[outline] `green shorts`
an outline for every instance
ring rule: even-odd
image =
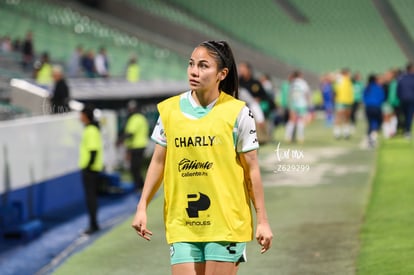
[[[193,262],[195,263],[209,261],[234,262],[246,262],[246,243],[244,242],[239,243],[231,242],[178,242],[170,245],[170,249],[171,265],[182,263],[186,263]]]
[[[390,104],[386,102],[386,103],[383,104],[381,108],[384,115],[385,114],[392,114],[394,111],[393,107]]]
[[[308,112],[308,108],[306,107],[292,106],[291,109],[291,111],[295,112],[298,116],[305,116]]]
[[[343,110],[350,109],[352,106],[352,104],[336,103],[335,105],[335,109],[338,110]]]

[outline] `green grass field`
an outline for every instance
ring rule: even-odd
[[[412,143],[402,138],[383,141],[378,153],[376,173],[373,182],[373,188],[369,206],[366,213],[365,222],[361,234],[361,240],[362,244],[357,266],[358,274],[414,274],[414,239],[413,235],[414,231],[414,149]]]
[[[265,144],[259,151],[268,214],[275,237],[272,249],[263,255],[259,254],[259,247],[255,241],[248,243],[247,250],[248,262],[241,265],[238,275],[260,274],[356,274],[357,270],[362,274],[382,274],[376,269],[369,269],[373,266],[380,268],[382,259],[381,252],[377,250],[377,236],[387,236],[383,241],[386,246],[392,239],[396,241],[407,236],[410,229],[408,210],[414,200],[408,201],[411,196],[405,191],[396,199],[404,203],[406,209],[389,210],[390,215],[385,215],[383,211],[377,212],[378,207],[387,208],[388,202],[386,198],[379,199],[375,194],[388,193],[383,188],[392,189],[394,185],[379,188],[377,184],[378,175],[374,177],[374,171],[391,171],[391,166],[381,169],[381,160],[375,170],[376,150],[361,149],[360,145],[365,127],[363,121],[358,125],[357,132],[351,140],[341,140],[337,141],[332,138],[332,129],[326,128],[321,120],[317,120],[307,127],[306,133],[307,139],[304,145],[280,143],[283,149],[301,151],[303,157],[299,160],[291,158],[282,162],[278,160],[275,151],[277,143]],[[165,241],[162,214],[162,196],[158,196],[150,205],[148,212],[149,222],[148,226],[154,233],[152,240],[148,242],[138,237],[130,226],[132,217],[125,221],[97,239],[92,244],[72,256],[56,270],[56,274],[170,274],[169,248]],[[274,173],[277,165],[294,163],[309,164],[310,170],[306,172]],[[395,221],[393,228],[401,230],[398,235],[392,237],[384,232],[376,233],[377,229],[378,215],[384,218],[380,226],[386,226],[386,221]],[[362,236],[363,247],[360,257],[360,232],[368,204],[369,208]],[[405,144],[395,145],[386,143],[380,152],[381,156],[384,149],[405,148]],[[406,262],[408,258],[397,250],[392,253],[400,256],[400,260]],[[372,194],[372,201],[368,203],[372,188],[371,184],[373,178],[377,179]],[[406,219],[405,228],[397,226],[400,219]],[[276,131],[276,138],[282,137],[282,129]],[[386,157],[380,157],[389,164],[393,159]],[[405,242],[397,247],[409,249]],[[385,176],[400,176],[397,171]],[[382,205],[376,206],[375,201]]]

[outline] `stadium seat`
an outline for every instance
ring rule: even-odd
[[[391,4],[398,15],[405,28],[406,28],[411,37],[412,40],[414,40],[414,19],[413,15],[414,7],[414,1],[408,0],[389,0],[390,4]]]
[[[171,0],[169,2],[220,29],[231,34],[237,39],[252,47],[262,51],[293,65],[319,73],[336,70],[346,66],[365,74],[372,72],[381,72],[393,66],[404,64],[406,58],[383,23],[380,16],[370,1],[360,1],[356,0],[344,1],[331,1],[317,0],[313,1],[301,0],[291,0],[290,2],[310,19],[308,23],[296,22],[285,13],[273,0],[255,1],[244,0],[240,1],[222,1],[218,0],[202,1]]]
[[[110,71],[112,76],[124,76],[126,65],[129,58],[132,53],[136,54],[139,58],[140,63],[154,64],[153,67],[161,67],[155,70],[142,67],[142,79],[154,79],[161,78],[175,80],[180,80],[175,78],[177,74],[171,70],[167,70],[163,75],[154,75],[160,70],[168,64],[175,63],[179,60],[179,65],[186,64],[172,52],[167,55],[158,56],[155,54],[164,50],[126,34],[119,30],[108,26],[104,23],[93,20],[69,8],[41,0],[37,0],[23,3],[17,2],[17,4],[0,3],[0,16],[6,20],[1,20],[0,25],[2,32],[7,33],[14,38],[22,38],[29,29],[34,33],[35,48],[38,53],[48,51],[52,59],[61,63],[66,63],[77,45],[82,44],[85,49],[94,49],[95,52],[101,46],[106,47],[110,63]],[[181,71],[185,71],[185,67],[181,66]]]

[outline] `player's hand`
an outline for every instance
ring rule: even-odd
[[[140,211],[138,209],[133,220],[132,225],[132,226],[135,230],[139,236],[149,241],[151,239],[152,233],[151,231],[146,228],[147,217],[145,211]]]
[[[265,253],[271,247],[272,243],[273,234],[270,227],[268,223],[257,224],[256,235],[256,239],[261,247],[261,253]]]

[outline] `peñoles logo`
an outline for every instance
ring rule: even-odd
[[[209,209],[211,203],[210,199],[207,195],[200,192],[197,194],[188,194],[187,196],[188,202],[188,206],[186,209],[187,214],[189,218],[199,218],[199,212],[205,211]],[[186,226],[209,226],[211,225],[211,221],[209,220],[187,220],[185,223]]]
[[[213,164],[213,162],[207,161],[203,162],[195,160],[190,160],[186,158],[183,158],[178,164],[178,170],[179,172],[183,171],[196,170],[201,169],[208,170],[212,168]]]

